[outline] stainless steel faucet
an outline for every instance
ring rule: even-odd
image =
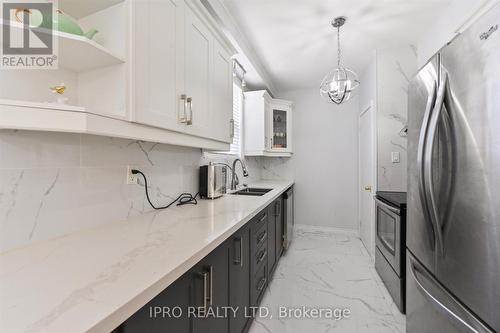
[[[236,172],[236,165],[238,161],[239,161],[242,167],[243,175],[244,177],[248,177],[248,174],[249,176],[245,163],[240,159],[238,158],[234,160],[232,168],[232,178],[230,190],[236,190],[238,183],[239,185],[239,180],[237,175]]]

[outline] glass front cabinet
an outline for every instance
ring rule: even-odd
[[[292,145],[292,112],[293,102],[279,99],[274,99],[264,90],[259,91],[245,92],[244,128],[245,146],[245,156],[252,156],[290,157],[293,152]]]
[[[283,100],[273,99],[270,104],[269,117],[269,138],[270,138],[268,150],[271,152],[279,152],[290,153],[292,152],[291,129],[292,129],[291,125],[291,102]]]

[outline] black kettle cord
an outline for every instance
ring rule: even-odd
[[[189,204],[197,205],[197,201],[196,198],[198,195],[198,193],[193,196],[192,194],[188,193],[184,193],[180,194],[177,198],[168,204],[168,205],[160,207],[157,207],[151,202],[148,191],[148,186],[147,179],[145,175],[145,174],[138,170],[134,169],[135,170],[131,170],[132,174],[140,174],[144,179],[145,185],[144,183],[145,189],[145,191],[147,200],[153,209],[158,210],[166,209],[170,207],[175,203],[177,202],[177,206],[179,206]]]

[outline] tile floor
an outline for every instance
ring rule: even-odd
[[[270,316],[256,318],[249,333],[286,333],[367,332],[372,333],[405,332],[405,317],[401,315],[374,269],[372,261],[359,238],[352,234],[324,230],[298,229],[291,247],[279,264],[261,305],[268,308]],[[338,320],[332,318],[312,319],[289,319],[279,318],[279,306],[294,307],[350,309],[351,317]]]

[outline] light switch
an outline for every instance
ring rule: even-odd
[[[392,163],[400,163],[400,152],[393,152],[392,151],[391,156]]]

